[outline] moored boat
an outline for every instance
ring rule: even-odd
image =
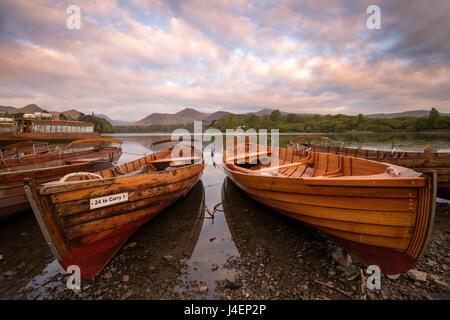
[[[183,156],[183,148],[179,157],[173,158],[172,147],[118,166],[92,174],[80,172],[65,176],[61,180],[40,185],[32,179],[25,179],[25,189],[29,200],[42,231],[53,253],[64,269],[71,265],[79,265],[82,278],[92,278],[101,271],[128,238],[145,223],[182,196],[186,195],[201,177],[204,165],[201,156]]]
[[[2,157],[0,164],[0,218],[4,218],[30,209],[29,203],[24,192],[23,183],[23,178],[32,178],[41,183],[52,181],[73,172],[83,171],[86,172],[94,172],[112,167],[116,161],[120,158],[122,152],[120,140],[99,137],[94,139],[84,139],[75,141],[59,148],[53,147],[49,147],[47,152],[39,152],[23,153],[16,150],[13,155]],[[120,146],[109,146],[105,147],[101,146],[101,142],[117,143]],[[36,150],[36,147],[30,150]]]
[[[62,120],[58,120],[52,119],[52,114],[37,112],[33,114],[24,114],[22,118],[18,119],[8,118],[0,118],[0,145],[5,145],[20,141],[36,140],[45,141],[68,141],[78,139],[99,137],[100,133],[95,131],[94,124],[80,121]]]
[[[312,226],[322,232],[348,251],[353,256],[366,265],[378,265],[384,274],[393,274],[403,272],[413,267],[424,251],[433,225],[436,190],[436,172],[419,173],[410,169],[389,164],[347,156],[282,148],[272,149],[266,146],[261,152],[258,145],[252,147],[247,143],[245,147],[245,156],[237,156],[230,152],[224,154],[224,168],[227,175],[234,183],[251,197],[275,210]],[[275,167],[269,160],[273,151],[279,154],[279,163]],[[252,154],[248,150],[258,150]]]
[[[289,146],[301,150],[309,150],[317,152],[323,152],[356,157],[377,161],[385,162],[396,165],[406,167],[418,172],[424,173],[431,170],[437,171],[437,196],[446,199],[450,200],[450,153],[446,152],[433,152],[429,150],[429,146],[424,147],[424,152],[417,152],[389,151],[361,149],[332,145],[311,144],[304,140],[316,139],[329,140],[329,138],[321,136],[301,136],[290,138]]]

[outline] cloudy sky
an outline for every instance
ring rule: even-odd
[[[332,114],[343,113],[347,114],[393,112],[437,107],[441,112],[450,112],[450,0],[349,1],[287,0],[252,1],[236,0],[136,0],[68,1],[46,0],[0,0],[0,105],[22,106],[31,103],[59,111],[75,108],[81,111],[108,114],[112,119],[137,120],[153,112],[172,113],[189,106],[204,112],[223,110],[238,112],[254,111],[264,108],[278,108],[287,112]],[[367,7],[373,3],[381,8],[381,30],[371,30],[366,27]],[[69,5],[78,5],[81,10],[81,29],[72,31],[66,27]]]

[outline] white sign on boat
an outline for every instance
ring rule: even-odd
[[[115,194],[102,197],[94,198],[90,199],[90,210],[115,204],[128,201],[128,192],[125,193]]]

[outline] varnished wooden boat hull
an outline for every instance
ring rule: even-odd
[[[361,149],[332,146],[318,145],[309,145],[311,151],[320,152],[324,152],[336,154],[352,156],[371,160],[385,162],[400,166],[409,168],[415,171],[423,173],[433,170],[437,172],[437,195],[438,197],[450,200],[450,153],[435,153],[413,152],[400,152],[380,151]]]
[[[332,164],[332,159],[338,160],[340,156],[321,154],[322,163],[318,162],[297,171],[309,174],[296,177],[284,176],[282,172],[292,173],[296,169],[286,168],[275,176],[252,174],[251,170],[240,168],[233,164],[224,165],[226,174],[236,185],[251,197],[274,210],[310,225],[319,230],[344,247],[356,258],[367,265],[378,265],[385,274],[394,274],[406,271],[414,266],[424,250],[433,224],[436,192],[436,174],[433,172],[422,175],[406,168],[396,167],[401,173],[399,177],[391,177],[383,173],[377,175],[370,171],[382,170],[390,165],[351,157],[340,157],[343,165],[342,171],[344,175],[337,177],[327,177],[327,173],[336,171],[336,163]],[[293,150],[280,152],[281,164],[288,163],[300,155],[296,155]]]
[[[64,269],[71,265],[76,265],[80,267],[82,278],[91,278],[99,273],[132,234],[165,208],[187,194],[200,178],[203,170],[203,162],[163,171],[156,171],[133,175],[107,176],[114,170],[106,170],[101,174],[105,179],[73,183],[63,186],[39,186],[32,180],[25,180],[25,188],[31,205],[42,230],[54,254]],[[127,201],[122,202],[98,208],[91,208],[90,199],[114,195],[127,193]],[[128,167],[130,172],[144,165],[148,165],[154,156],[148,156],[120,166],[123,171]]]
[[[114,162],[118,161],[121,155],[121,148],[107,147],[96,151],[86,151],[75,153],[62,154],[60,160],[58,155],[53,154],[38,157],[40,158],[44,157],[45,161],[39,158],[36,164],[32,159],[24,159],[21,165],[16,166],[8,161],[8,164],[12,167],[6,168],[1,168],[0,175],[0,219],[29,210],[30,206],[23,187],[23,179],[28,178],[34,179],[39,183],[43,183],[56,180],[69,173],[82,171],[87,172],[94,172],[106,169],[112,167]],[[97,158],[99,160],[68,164],[64,161],[70,161],[81,158]],[[34,169],[23,170],[23,166],[32,166]]]

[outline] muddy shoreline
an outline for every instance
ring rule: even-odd
[[[198,183],[187,196],[168,208],[133,235],[102,272],[92,280],[82,280],[82,290],[77,293],[65,287],[67,276],[54,259],[31,212],[3,221],[0,227],[0,299],[61,299],[92,300],[115,299],[223,299],[227,300],[278,299],[446,299],[450,298],[448,271],[450,259],[450,204],[437,204],[435,223],[429,246],[415,269],[397,276],[382,276],[380,290],[370,290],[364,287],[366,267],[346,256],[339,248],[320,233],[292,219],[279,215],[247,197],[229,180],[225,179],[222,183],[211,184],[206,181]],[[205,192],[217,195],[214,201],[205,201]]]

